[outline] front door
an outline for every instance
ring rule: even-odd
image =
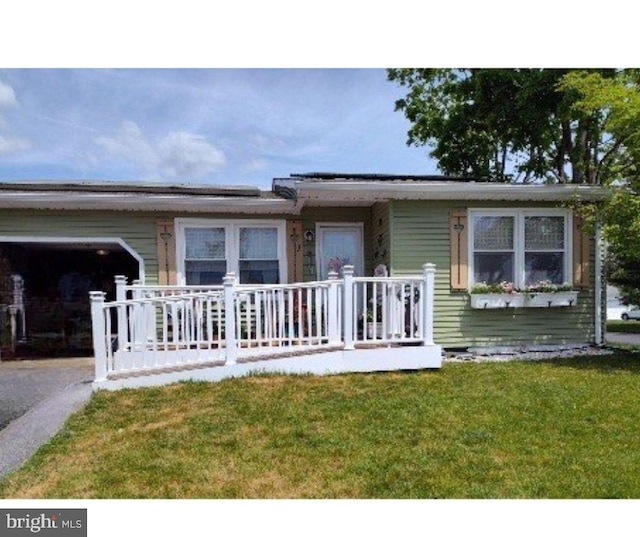
[[[318,276],[321,281],[327,279],[329,272],[333,271],[341,275],[341,269],[346,265],[354,265],[356,277],[364,275],[363,250],[363,224],[318,224],[317,229],[318,240],[317,247]]]

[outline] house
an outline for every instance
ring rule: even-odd
[[[105,291],[107,302],[116,299],[115,276],[120,274],[142,286],[217,288],[221,294],[225,274],[234,273],[240,285],[268,286],[328,280],[331,272],[340,273],[345,266],[354,266],[354,277],[372,277],[377,266],[387,270],[390,278],[411,278],[421,274],[426,263],[435,264],[432,323],[433,340],[444,349],[486,346],[601,344],[605,314],[599,236],[581,227],[581,220],[569,207],[572,200],[603,200],[604,190],[593,186],[489,183],[450,177],[312,173],[274,179],[271,191],[241,186],[34,182],[0,183],[0,279],[16,274],[23,280],[27,352],[86,352],[91,345],[91,322],[87,291]],[[504,281],[520,289],[539,281],[569,285],[574,292],[567,298],[513,294],[511,298],[469,295],[475,283]],[[368,304],[365,300],[353,310],[356,324],[367,315]],[[424,311],[415,318],[426,322]]]

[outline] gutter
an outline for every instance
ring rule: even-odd
[[[0,209],[40,209],[65,210],[145,211],[155,212],[177,211],[189,213],[212,213],[269,214],[296,214],[296,205],[294,201],[272,196],[264,197],[242,196],[234,197],[207,195],[192,195],[110,192],[24,191],[20,192],[0,191]]]
[[[602,301],[602,247],[603,249],[602,240],[601,227],[599,223],[596,223],[595,236],[595,296],[594,343],[599,346],[603,344]]]
[[[427,183],[388,181],[390,182],[337,181],[315,182],[296,181],[293,187],[297,191],[299,200],[325,200],[329,199],[357,201],[375,201],[392,199],[403,200],[494,200],[533,201],[556,201],[577,199],[597,201],[605,199],[610,194],[606,188],[583,185],[539,185],[535,184],[519,185],[496,183],[479,183],[431,182]]]

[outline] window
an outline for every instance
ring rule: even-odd
[[[561,216],[524,216],[524,225],[525,239],[524,244],[525,256],[524,260],[525,268],[525,275],[524,284],[528,285],[540,281],[549,281],[555,284],[561,284],[565,282],[565,218]]]
[[[227,271],[226,252],[226,239],[225,228],[209,228],[197,227],[184,229],[186,250],[185,257],[185,278],[187,284],[202,285],[220,284]]]
[[[276,284],[286,280],[286,253],[284,249],[285,225],[284,221],[270,222],[245,220],[228,222],[194,219],[180,219],[176,221],[178,273],[180,283],[190,285],[220,285],[226,273],[233,272],[238,275],[240,283],[249,284]]]
[[[543,281],[559,284],[571,281],[570,269],[569,212],[560,210],[522,210],[504,211],[474,210],[470,211],[471,234],[470,251],[471,268],[470,272],[471,284],[480,282],[497,283],[504,281],[513,282],[517,287],[521,287]]]
[[[239,241],[239,271],[241,283],[260,284],[279,284],[279,263],[277,249],[277,228],[263,228],[241,227]]]
[[[514,281],[515,259],[515,240],[514,236],[515,226],[515,218],[511,216],[476,216],[474,222],[474,273],[475,281],[491,283],[505,281]]]

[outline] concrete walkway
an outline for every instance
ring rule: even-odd
[[[93,360],[84,358],[70,359],[36,360],[0,363],[0,428],[0,452],[0,478],[19,467],[31,457],[38,448],[58,432],[70,414],[81,408],[91,395],[92,391],[91,382],[93,378]]]

